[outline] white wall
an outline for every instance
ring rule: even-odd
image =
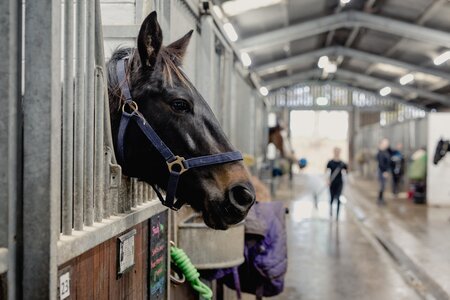
[[[450,206],[450,155],[445,156],[439,163],[438,165],[433,165],[433,159],[436,145],[440,138],[450,139],[450,113],[429,113],[428,140],[428,164],[427,187],[427,203],[430,205],[439,205]]]

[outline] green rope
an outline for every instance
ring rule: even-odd
[[[181,270],[186,278],[190,283],[193,289],[197,291],[203,298],[207,299],[211,299],[213,295],[212,290],[202,282],[199,280],[200,275],[196,268],[191,262],[189,258],[183,250],[172,245],[170,249],[172,259],[175,263],[177,267]]]

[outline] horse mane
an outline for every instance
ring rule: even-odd
[[[130,57],[128,68],[133,65],[136,65],[136,60],[139,60],[139,56],[135,55],[136,51],[136,48],[117,48],[113,53],[107,65],[108,77],[108,89],[110,97],[110,108],[111,112],[120,110],[121,106],[121,102],[122,96],[116,72],[116,66],[118,61],[125,57]],[[182,59],[178,54],[178,53],[170,48],[162,46],[159,52],[157,64],[161,65],[162,79],[163,85],[168,85],[173,88],[174,84],[174,78],[178,79],[181,84],[187,87],[192,91],[192,85],[187,77],[180,68]]]

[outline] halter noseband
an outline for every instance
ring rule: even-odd
[[[182,201],[178,200],[174,202],[180,175],[192,168],[202,167],[238,161],[243,159],[242,155],[239,151],[235,151],[197,157],[187,159],[178,155],[174,155],[165,143],[161,139],[144,117],[139,113],[137,104],[133,101],[126,75],[126,65],[128,57],[125,57],[117,62],[116,71],[122,95],[126,98],[122,108],[122,113],[119,127],[117,144],[119,160],[123,165],[125,164],[124,149],[124,140],[127,128],[131,118],[136,122],[141,130],[154,147],[157,149],[166,162],[169,173],[169,178],[166,191],[166,197],[165,200],[158,188],[154,185],[152,185],[158,197],[162,204],[172,209],[177,210],[183,205]],[[132,110],[129,114],[126,109],[126,105]]]

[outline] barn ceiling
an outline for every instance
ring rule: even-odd
[[[246,52],[250,57],[252,62],[248,69],[258,77],[259,84],[273,90],[311,80],[322,81],[330,80],[377,93],[385,86],[391,87],[391,96],[432,108],[450,106],[450,51],[447,59],[443,54],[450,50],[450,0],[258,0],[215,0],[216,9],[221,8],[222,18],[233,25],[238,36],[235,46],[241,53]],[[338,69],[318,67],[318,60],[325,55],[328,59],[327,64],[335,65]],[[439,58],[445,61],[437,65],[434,61]]]

